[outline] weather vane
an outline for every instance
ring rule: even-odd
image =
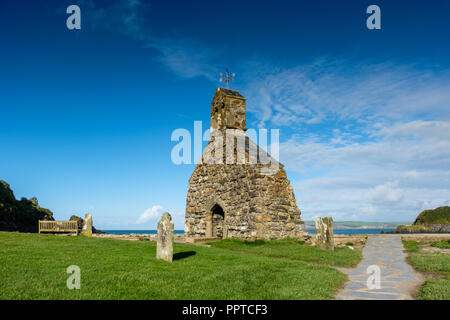
[[[234,73],[230,73],[227,67],[226,69],[226,73],[224,74],[220,72],[220,77],[219,81],[221,82],[225,82],[226,84],[226,88],[229,88],[229,84],[230,82],[234,82],[234,78],[236,74]]]

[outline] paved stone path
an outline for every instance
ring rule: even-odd
[[[337,299],[342,300],[365,300],[369,299],[382,300],[395,300],[412,299],[413,292],[423,281],[423,277],[412,268],[405,260],[406,255],[403,251],[403,247],[400,236],[396,235],[370,235],[363,250],[363,258],[356,268],[349,269],[343,268],[338,269],[348,275],[349,281],[343,290],[338,294]],[[369,289],[366,282],[373,272],[368,273],[367,268],[372,265],[377,265],[380,269],[380,289]]]

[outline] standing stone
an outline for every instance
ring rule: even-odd
[[[330,217],[318,217],[315,222],[316,236],[316,246],[317,246],[323,249],[330,250],[334,250],[334,246],[333,223],[333,219]]]
[[[90,237],[92,236],[92,227],[93,225],[92,216],[90,213],[86,213],[85,216],[82,229],[82,235]]]
[[[170,215],[168,212],[162,214],[161,218],[158,223],[157,232],[157,248],[156,259],[160,259],[164,260],[168,262],[172,262],[173,258],[173,251],[174,229],[174,224]]]

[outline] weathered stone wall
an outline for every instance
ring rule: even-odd
[[[231,128],[246,130],[246,111],[245,98],[236,91],[222,88],[217,88],[211,107],[211,129],[222,129]]]
[[[222,234],[223,238],[262,239],[273,239],[289,237],[298,237],[302,235],[303,223],[300,218],[300,211],[297,206],[292,187],[286,177],[286,173],[281,164],[277,173],[270,175],[261,174],[261,168],[269,166],[262,164],[198,164],[189,181],[186,209],[185,232],[188,237],[210,237]],[[218,227],[218,231],[211,227],[217,224],[218,217],[214,216],[212,208],[218,204],[224,212],[224,218],[223,225]]]

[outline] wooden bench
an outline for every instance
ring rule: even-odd
[[[39,220],[39,233],[45,232],[60,233],[74,233],[78,234],[78,225],[77,221],[47,221],[49,220],[43,221]]]

